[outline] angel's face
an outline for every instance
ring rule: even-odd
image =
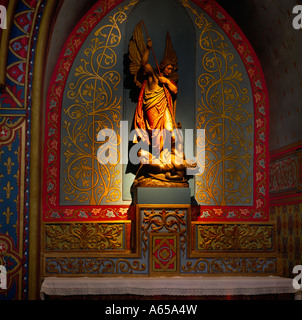
[[[165,76],[169,76],[173,70],[173,67],[170,63],[164,70],[164,74]]]

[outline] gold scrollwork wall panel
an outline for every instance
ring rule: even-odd
[[[202,11],[195,8],[192,3],[187,0],[180,1],[188,11],[194,21],[197,34],[197,85],[196,90],[198,99],[196,123],[198,129],[205,129],[205,141],[197,136],[200,150],[204,144],[205,154],[205,165],[203,174],[196,178],[196,189],[195,196],[197,201],[203,205],[227,206],[242,205],[252,205],[253,197],[253,145],[254,123],[252,92],[246,70],[228,38],[220,28]],[[199,159],[201,166],[203,161]]]
[[[60,203],[64,205],[76,204],[91,205],[99,205],[116,203],[121,200],[121,172],[119,143],[120,144],[119,130],[122,113],[122,58],[121,50],[123,46],[122,39],[122,29],[127,16],[127,12],[138,0],[134,0],[124,5],[104,19],[100,26],[90,34],[85,44],[85,49],[77,56],[68,78],[63,100],[61,132],[61,174],[64,178],[60,182],[61,197]],[[109,159],[109,163],[104,162],[104,158]],[[101,130],[106,130],[103,135]]]

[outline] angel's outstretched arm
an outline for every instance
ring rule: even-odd
[[[151,47],[152,49],[152,41],[149,37],[148,39],[147,43],[147,47],[145,51],[142,56],[141,64],[144,69],[144,70],[149,76],[153,76],[154,74],[154,72],[152,66],[148,63]]]

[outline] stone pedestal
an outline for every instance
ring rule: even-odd
[[[133,198],[135,204],[172,204],[170,205],[179,204],[183,204],[188,205],[191,203],[191,199],[190,195],[191,193],[189,188],[145,188],[141,187],[135,189],[133,194],[134,200]]]

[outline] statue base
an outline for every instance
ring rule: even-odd
[[[171,187],[167,188],[163,187],[159,188],[153,187],[138,187],[133,190],[133,200],[134,204],[182,204],[189,205],[191,201],[191,193],[190,188]]]

